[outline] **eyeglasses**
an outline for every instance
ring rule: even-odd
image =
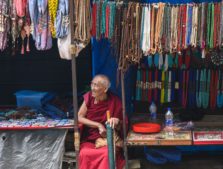
[[[93,87],[99,88],[102,87],[101,84],[93,82],[91,82],[90,86]]]

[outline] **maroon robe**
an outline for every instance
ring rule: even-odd
[[[79,168],[82,169],[109,169],[108,152],[107,146],[106,146],[99,148],[95,148],[95,141],[96,139],[101,137],[97,128],[92,128],[85,126],[84,127],[82,133],[79,160]],[[89,92],[84,95],[84,100],[87,107],[87,111],[86,118],[90,119],[90,120],[98,122],[105,125],[105,123],[107,119],[106,111],[110,109],[111,117],[115,117],[120,119],[121,122],[122,120],[122,106],[121,101],[118,97],[111,93],[108,93],[108,99],[104,101],[101,101],[96,104],[94,102],[95,97],[92,97],[92,94],[93,93]],[[122,153],[123,151],[120,149],[116,148],[116,163],[117,169],[122,169],[125,163]],[[122,127],[119,132],[119,136],[123,138],[122,130],[123,132]]]

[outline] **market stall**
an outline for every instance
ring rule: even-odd
[[[44,55],[44,51],[51,49],[53,45],[57,45],[53,39],[53,38],[57,38],[60,57],[64,59],[71,60],[72,58],[72,77],[69,78],[73,80],[73,110],[69,111],[69,113],[63,112],[61,117],[56,116],[56,110],[50,105],[48,111],[51,117],[47,116],[43,113],[42,105],[35,110],[34,111],[32,105],[29,111],[19,110],[14,107],[13,106],[10,111],[7,106],[7,110],[1,110],[1,131],[2,140],[1,144],[2,154],[1,168],[11,168],[15,167],[17,162],[18,167],[47,168],[61,168],[64,149],[65,137],[68,129],[75,129],[75,136],[78,136],[77,117],[75,120],[67,119],[70,113],[75,112],[72,116],[76,117],[77,107],[77,96],[76,61],[74,56],[78,55],[78,48],[82,49],[88,42],[84,39],[84,45],[72,45],[74,37],[70,33],[74,31],[73,16],[73,1],[63,0],[65,1],[39,1],[33,0],[29,1],[11,0],[0,0],[0,46],[1,56],[7,56],[13,60],[13,56],[27,56],[34,51],[36,56],[36,50],[43,51],[42,56]],[[29,147],[36,148],[36,150],[31,153]],[[31,103],[29,98],[25,102]],[[30,106],[30,104],[23,104],[23,106]],[[78,143],[76,143],[76,150],[78,150]],[[5,159],[10,159],[10,164],[6,164],[9,162]],[[35,67],[30,68],[30,64],[29,66],[30,70],[35,69]],[[25,147],[22,151],[18,148]],[[83,30],[80,28],[76,33]],[[49,74],[51,73],[45,72],[42,74]],[[51,63],[49,62],[48,66],[50,67]],[[22,162],[19,165],[18,161]],[[41,67],[37,68],[42,70]],[[27,151],[24,150],[28,147]],[[42,87],[36,87],[40,89]],[[47,85],[49,86],[49,81]],[[32,88],[31,86],[27,88]]]
[[[117,78],[121,81],[123,104],[123,118],[127,112],[132,117],[136,115],[144,114],[142,121],[150,121],[149,107],[152,101],[155,102],[158,108],[158,114],[164,116],[167,107],[170,107],[174,113],[174,120],[193,121],[201,120],[205,115],[221,115],[222,111],[221,97],[222,85],[222,1],[209,2],[205,1],[168,1],[163,2],[151,1],[143,1],[144,3],[121,1],[112,2],[110,1],[94,1],[92,8],[92,18],[93,54],[94,74],[101,73],[107,74],[112,80],[112,90],[117,92],[116,84]],[[174,145],[174,139],[164,138],[162,133],[150,138],[150,134],[136,134],[131,130],[125,142],[128,145],[138,145],[149,144],[153,145],[164,142],[165,145]],[[205,133],[195,133],[200,127],[195,121],[195,131],[189,130],[185,137],[188,145],[196,144],[197,138],[201,139],[204,138],[222,140],[221,132],[217,131],[206,124]],[[221,124],[216,127],[220,130],[222,126],[220,121],[212,124]],[[165,119],[162,117],[161,125],[163,126]],[[100,58],[101,64],[95,63]],[[119,64],[112,64],[117,60]],[[203,144],[210,144],[210,140]],[[108,66],[103,66],[109,63],[113,63]],[[120,71],[116,74],[117,69]]]

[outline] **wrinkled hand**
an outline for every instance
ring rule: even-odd
[[[102,137],[106,137],[106,127],[105,129],[104,125],[100,124],[98,126],[99,133]]]
[[[119,125],[120,121],[118,118],[117,118],[111,117],[113,118],[109,118],[111,119],[106,122],[107,124],[111,124],[110,125],[113,129],[117,127]]]

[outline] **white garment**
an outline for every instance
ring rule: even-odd
[[[59,53],[61,58],[64,59],[70,60],[72,59],[71,50],[70,52],[71,38],[71,32],[69,27],[68,29],[68,35],[62,38],[58,38],[57,42],[58,46]]]

